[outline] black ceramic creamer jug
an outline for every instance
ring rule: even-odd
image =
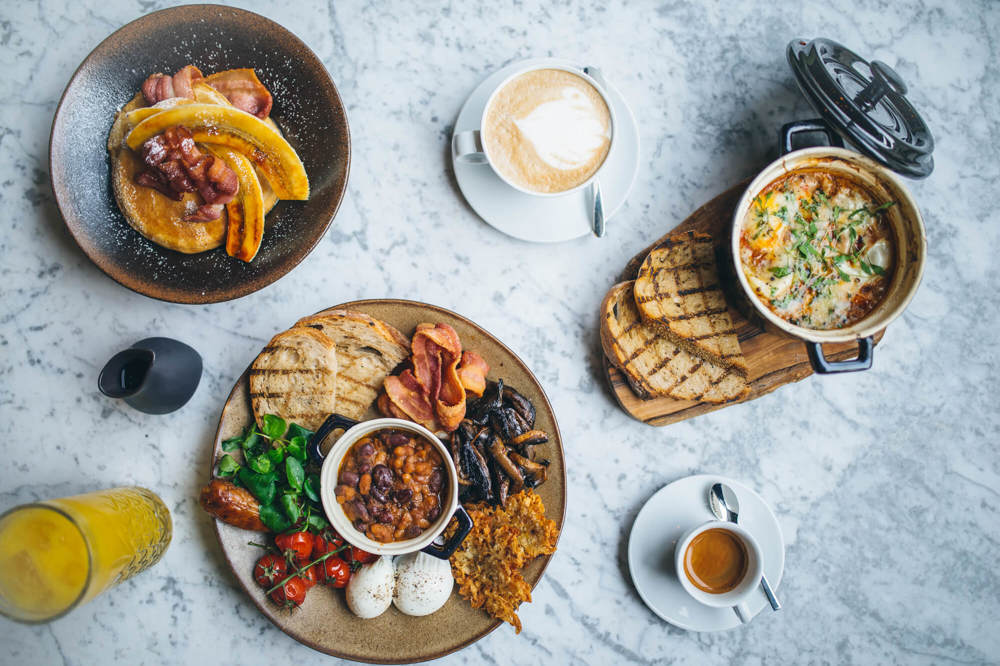
[[[113,398],[121,398],[134,409],[150,414],[165,414],[179,409],[192,397],[199,383],[202,372],[202,360],[198,352],[188,345],[170,338],[154,337],[142,340],[113,356],[102,369],[98,379],[98,387],[103,394]]]

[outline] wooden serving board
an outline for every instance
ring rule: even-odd
[[[738,201],[751,179],[746,179],[719,195],[693,213],[678,226],[644,249],[628,262],[621,277],[622,281],[635,279],[642,263],[650,251],[674,233],[693,230],[709,234],[715,240],[717,263],[731,318],[748,365],[749,393],[741,402],[752,400],[769,393],[786,384],[799,381],[813,374],[804,342],[768,331],[754,321],[749,311],[743,312],[739,285],[729,266],[728,252],[729,234],[733,213]],[[736,403],[714,404],[663,397],[642,399],[633,392],[624,374],[604,358],[604,367],[611,389],[622,408],[633,417],[650,425],[663,426],[716,410]],[[825,355],[831,362],[853,358],[857,355],[857,343],[824,344]],[[876,344],[882,339],[884,329],[875,335]]]

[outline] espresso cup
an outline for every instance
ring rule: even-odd
[[[732,607],[743,624],[751,621],[752,615],[745,602],[752,595],[759,585],[763,572],[763,557],[759,544],[749,532],[737,524],[713,520],[689,530],[677,543],[675,554],[675,568],[680,584],[691,597],[706,606],[723,608]],[[747,561],[743,575],[735,585],[723,592],[709,592],[696,586],[691,580],[686,561],[686,554],[689,547],[696,538],[710,530],[723,530],[742,544]]]
[[[615,138],[615,117],[614,110],[605,88],[583,69],[560,65],[544,64],[524,67],[507,77],[493,89],[484,108],[478,129],[457,132],[452,138],[452,153],[456,162],[489,165],[500,179],[512,188],[529,195],[545,197],[561,196],[582,189],[592,183],[606,164]],[[546,161],[544,155],[551,152],[533,145],[527,150],[521,144],[531,142],[530,137],[521,133],[502,133],[491,129],[491,112],[498,101],[508,104],[522,102],[533,93],[529,84],[519,97],[506,89],[519,78],[532,73],[540,72],[544,74],[548,69],[568,73],[581,80],[596,92],[607,111],[608,128],[606,150],[601,142],[599,150],[604,153],[595,169],[593,156],[578,164],[556,158],[560,165]],[[585,154],[588,143],[598,139],[594,132],[579,132],[564,124],[555,122],[555,110],[550,107],[531,120],[536,134],[542,142],[548,141],[554,151],[565,150],[565,143],[579,142],[573,146]],[[517,162],[523,164],[522,160],[503,159],[499,152],[510,153],[518,157],[529,151],[534,153],[540,160],[533,162],[538,167],[537,182],[532,183],[520,173],[523,182],[516,182],[513,172],[519,169],[510,168],[506,173],[503,163]],[[590,121],[596,119],[580,118],[582,126],[594,128]],[[593,172],[581,180],[578,176],[579,172],[589,172],[593,167]],[[559,187],[560,178],[570,182],[566,187]],[[584,97],[587,93],[586,88],[576,86]],[[508,143],[501,152],[497,148],[503,141]],[[552,100],[538,105],[552,104]],[[597,109],[598,114],[603,115],[601,109]],[[559,129],[552,132],[553,126]]]

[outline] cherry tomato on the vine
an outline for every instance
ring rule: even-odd
[[[351,571],[349,565],[340,558],[336,556],[332,556],[318,565],[323,568],[323,575],[320,580],[324,580],[326,585],[336,588],[345,588],[349,581],[351,576]]]
[[[323,580],[322,563],[318,563],[304,570],[299,576],[305,583],[307,590],[310,589]]]
[[[264,588],[271,588],[287,576],[287,567],[285,559],[281,556],[269,553],[259,559],[254,569],[254,577],[257,583]]]
[[[307,590],[306,584],[300,577],[294,577],[289,579],[279,588],[270,593],[270,598],[279,605],[288,608],[301,606],[305,598]]]
[[[352,546],[350,550],[350,556],[353,561],[363,565],[364,564],[369,564],[377,560],[379,556],[368,552],[356,547]]]
[[[300,566],[308,562],[313,549],[314,542],[313,535],[307,532],[296,532],[289,534],[282,534],[275,537],[275,543],[278,548],[288,559],[293,561]]]
[[[312,557],[315,559],[331,551],[335,551],[343,545],[343,540],[339,538],[334,531],[326,536],[318,534],[314,535],[314,543]]]

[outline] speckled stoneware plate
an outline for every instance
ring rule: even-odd
[[[455,592],[443,608],[431,615],[417,618],[404,615],[392,607],[381,616],[371,620],[361,620],[352,614],[345,603],[343,591],[319,587],[312,589],[301,608],[293,612],[282,610],[267,600],[262,590],[253,580],[252,571],[260,550],[247,545],[252,533],[215,521],[218,540],[235,576],[262,613],[292,638],[319,651],[338,657],[373,663],[406,663],[438,658],[475,642],[501,624],[480,610],[475,610]],[[464,348],[478,351],[490,366],[489,379],[501,378],[531,400],[537,411],[537,427],[549,433],[550,441],[540,447],[539,454],[551,461],[549,480],[536,490],[545,504],[547,516],[562,529],[566,507],[566,480],[562,442],[553,410],[540,384],[521,359],[492,335],[471,321],[443,308],[416,302],[400,300],[366,300],[337,305],[334,309],[353,309],[385,321],[409,336],[421,322],[448,323],[458,332]],[[211,474],[223,440],[241,433],[252,421],[248,384],[249,367],[238,380],[223,409],[209,464]],[[524,577],[533,588],[539,581],[551,557],[540,557],[524,569]],[[373,408],[368,416],[377,416]]]
[[[326,232],[344,196],[350,164],[350,140],[346,114],[338,92],[322,62],[302,41],[273,21],[247,11],[213,5],[189,5],[151,13],[119,29],[95,48],[73,75],[56,110],[50,141],[50,175],[56,200],[71,235],[96,265],[114,280],[135,291],[157,299],[185,303],[206,303],[230,300],[257,291],[283,276],[305,258]],[[175,71],[190,63],[207,73],[233,68],[253,68],[275,99],[271,115],[304,162],[311,188],[308,201],[281,201],[267,216],[268,225],[258,256],[249,264],[228,256],[222,248],[197,254],[185,254],[162,248],[133,230],[120,212],[111,189],[107,137],[117,109],[132,98],[150,73]]]

